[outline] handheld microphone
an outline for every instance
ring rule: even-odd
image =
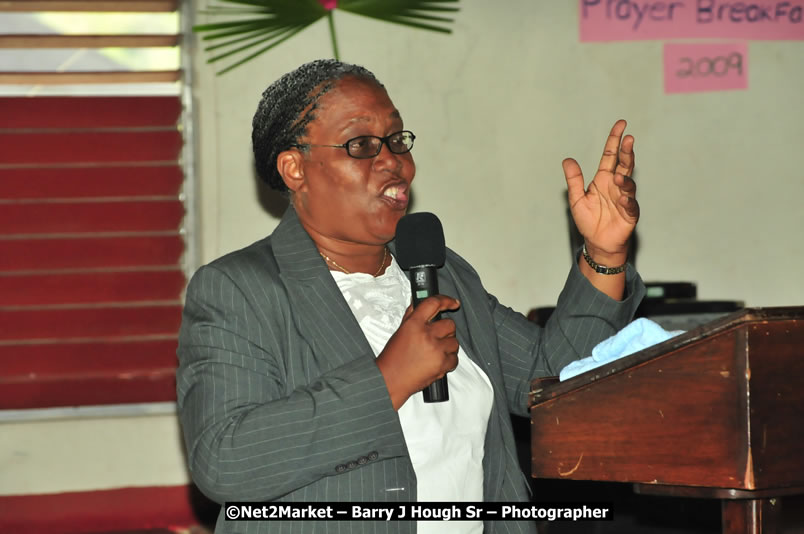
[[[395,240],[397,261],[402,269],[407,271],[411,284],[412,299],[414,308],[423,300],[438,293],[437,268],[443,266],[446,258],[445,242],[442,225],[437,217],[432,213],[422,212],[403,216],[397,224]],[[433,383],[423,390],[424,403],[449,401],[448,385],[446,375]],[[433,320],[440,320],[440,312]]]

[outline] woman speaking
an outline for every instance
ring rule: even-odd
[[[634,165],[633,136],[622,137],[626,122],[618,121],[610,132],[598,170],[587,190],[578,164],[570,158],[563,163],[572,215],[586,245],[571,269],[554,313],[543,329],[497,301],[483,286],[473,267],[449,249],[437,276],[440,293],[412,307],[410,283],[396,261],[395,230],[408,207],[415,168],[412,152],[416,138],[378,80],[366,69],[332,60],[308,62],[270,85],[264,92],[253,120],[253,150],[260,179],[290,196],[290,206],[271,236],[198,269],[188,287],[179,344],[178,401],[192,477],[200,489],[215,501],[306,502],[524,501],[528,498],[527,482],[517,462],[509,412],[526,416],[530,380],[558,373],[565,364],[590,354],[593,347],[629,322],[645,290],[638,276],[626,262],[627,242],[640,215],[631,174]],[[535,533],[535,525],[529,522],[301,521],[233,522],[220,515],[216,533]],[[419,392],[446,374],[449,381],[449,402],[427,403]],[[523,274],[538,282],[538,265]]]

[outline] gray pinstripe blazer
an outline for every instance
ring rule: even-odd
[[[180,364],[177,374],[178,406],[193,480],[204,493],[216,501],[416,501],[416,480],[399,421],[369,345],[312,241],[290,207],[272,235],[248,247],[225,256],[198,270],[188,286],[178,350]],[[450,250],[439,274],[440,292],[460,299],[462,308],[449,314],[456,322],[458,340],[475,363],[485,371],[494,387],[494,403],[485,439],[484,494],[487,501],[526,501],[526,479],[519,469],[508,411],[526,416],[530,380],[535,376],[556,375],[567,362],[590,354],[594,345],[628,323],[645,290],[638,276],[629,266],[627,300],[616,302],[596,290],[573,265],[557,307],[544,330],[488,295],[472,267]],[[415,533],[414,522],[229,522],[220,515],[216,533]],[[487,522],[486,533],[535,533],[530,522]]]

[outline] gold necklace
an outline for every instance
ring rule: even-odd
[[[353,273],[340,265],[330,258],[325,254],[319,250],[319,253],[327,262],[331,264],[339,270],[347,274],[353,274]],[[376,277],[379,275],[385,265],[388,255],[388,248],[384,246],[384,255],[380,265],[378,269],[373,276]]]

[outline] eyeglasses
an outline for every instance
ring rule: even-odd
[[[358,159],[366,159],[375,157],[380,153],[383,143],[387,145],[390,151],[395,154],[403,154],[409,152],[413,147],[415,136],[411,131],[403,130],[384,137],[370,136],[360,136],[347,140],[343,145],[311,144],[295,144],[290,146],[299,147],[324,147],[341,148],[346,149],[348,156]]]

